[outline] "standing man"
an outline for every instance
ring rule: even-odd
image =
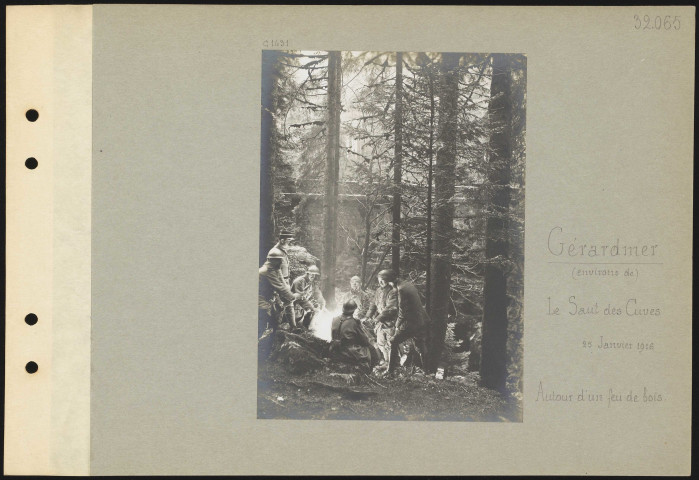
[[[301,297],[294,303],[303,308],[304,314],[300,319],[304,327],[308,328],[313,315],[317,312],[325,307],[325,301],[317,281],[320,272],[317,266],[311,265],[304,275],[298,277],[293,281],[291,289],[292,293],[299,293]],[[296,327],[296,320],[294,317],[294,327]]]
[[[386,283],[386,278],[390,278],[391,270],[383,270],[378,273],[379,282],[383,281],[384,286],[379,285],[375,293],[373,301],[363,322],[368,324],[374,322],[377,341],[377,346],[383,357],[380,366],[387,366],[390,358],[390,339],[395,333],[395,326],[398,310],[397,295],[395,290]]]
[[[290,288],[290,279],[289,260],[288,253],[286,249],[287,247],[291,246],[291,242],[295,239],[292,233],[286,230],[282,230],[282,231],[279,235],[279,241],[275,245],[270,252],[275,249],[281,251],[283,255],[281,266],[281,273],[284,280]]]
[[[400,354],[399,345],[412,337],[424,371],[428,368],[426,342],[429,329],[430,319],[421,302],[418,290],[411,282],[399,279],[393,270],[384,270],[378,279],[380,286],[389,286],[396,292],[398,309],[394,335],[390,337],[390,348],[389,365],[386,374],[393,375],[398,367]]]
[[[283,254],[282,261],[280,269],[282,277],[288,288],[291,288],[289,261],[288,253],[286,248],[290,246],[294,238],[292,233],[283,229],[279,235],[279,240],[275,245],[270,252],[275,249],[279,251]],[[295,313],[292,304],[287,304],[280,313],[278,323],[282,323],[287,317],[293,328],[296,324],[295,317]]]
[[[273,247],[268,254],[266,262],[259,270],[258,311],[258,338],[263,334],[269,324],[273,331],[277,329],[279,322],[279,318],[285,306],[290,304],[295,300],[300,298],[300,294],[296,294],[292,293],[288,285],[284,282],[281,271],[282,262],[284,257],[283,252]]]

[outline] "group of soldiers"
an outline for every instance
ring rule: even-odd
[[[343,312],[332,320],[331,333],[331,352],[338,358],[357,365],[368,371],[374,370],[379,376],[394,375],[400,363],[401,345],[413,345],[419,364],[425,372],[431,373],[434,369],[428,355],[428,347],[431,328],[431,320],[422,304],[417,288],[409,281],[400,279],[393,270],[382,270],[377,275],[378,287],[372,296],[361,288],[361,279],[355,276],[350,281],[350,289],[341,300]],[[290,284],[289,277],[289,261],[286,248],[294,238],[291,233],[284,231],[280,234],[279,242],[268,252],[266,263],[259,269],[259,313],[258,336],[262,335],[269,326],[275,331],[283,319],[288,318],[292,329],[308,328],[313,316],[325,307],[325,301],[318,285],[319,269],[314,265]]]
[[[259,270],[258,321],[258,337],[262,335],[268,327],[275,331],[284,318],[288,319],[292,329],[297,330],[309,326],[312,316],[325,307],[325,301],[318,285],[319,269],[314,265],[310,266],[305,273],[290,282],[289,258],[287,248],[294,239],[293,234],[285,230],[280,234],[278,243],[268,252],[266,261]]]
[[[409,281],[400,279],[393,270],[387,269],[379,272],[377,277],[378,287],[372,296],[361,290],[361,281],[357,276],[351,279],[350,290],[344,299],[342,315],[333,319],[332,330],[332,345],[341,355],[365,368],[377,367],[373,370],[380,375],[394,375],[399,364],[401,353],[401,345],[410,345],[414,348],[419,366],[424,370],[431,373],[432,369],[428,348],[431,326],[431,320],[422,304],[417,288]]]

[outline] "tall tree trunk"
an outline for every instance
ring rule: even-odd
[[[434,175],[435,186],[434,229],[434,249],[431,265],[432,272],[431,299],[431,308],[433,315],[433,325],[430,358],[430,372],[437,368],[443,350],[450,303],[452,250],[454,207],[457,131],[458,97],[458,69],[460,54],[444,53],[440,64],[440,92],[438,135],[438,145]]]
[[[364,243],[362,253],[361,278],[361,286],[363,290],[371,279],[367,278],[367,271],[370,254],[372,226],[372,216],[376,199],[372,197],[372,195],[368,193],[365,197],[366,204],[364,222]],[[368,163],[368,184],[373,187],[373,151],[372,156]]]
[[[426,251],[426,308],[430,316],[434,319],[434,314],[432,310],[431,293],[432,278],[431,273],[432,251],[433,247],[432,228],[432,207],[433,173],[434,124],[435,116],[435,103],[434,88],[433,69],[430,67],[429,75],[430,113],[430,118],[429,123],[430,127],[429,138],[428,163],[427,196],[427,204],[426,208],[427,212]]]
[[[481,380],[483,385],[505,393],[507,370],[507,328],[508,324],[507,311],[508,306],[507,281],[503,268],[503,262],[508,256],[508,226],[507,217],[510,200],[509,184],[510,180],[510,167],[512,160],[512,144],[511,131],[512,115],[511,92],[511,70],[508,56],[501,54],[492,54],[492,65],[491,101],[489,107],[489,117],[494,130],[490,137],[490,156],[488,164],[488,180],[490,193],[489,212],[486,224],[486,259],[482,332]]]
[[[340,119],[341,107],[341,53],[337,51],[331,51],[328,58],[328,110],[326,156],[325,194],[324,199],[324,244],[322,260],[323,276],[323,293],[329,308],[334,308],[335,304],[337,216],[338,196],[339,152]]]
[[[367,270],[368,262],[370,254],[371,232],[371,215],[374,209],[370,207],[365,214],[365,223],[364,242],[362,252],[361,277],[361,282],[362,288],[365,288],[367,281]]]
[[[396,52],[396,92],[395,90],[396,100],[394,114],[395,141],[394,176],[394,183],[392,217],[393,224],[392,237],[392,269],[398,274],[400,270],[400,242],[401,220],[401,191],[402,169],[402,148],[403,144],[402,133],[402,118],[403,76],[402,72],[403,62],[403,57],[402,52]]]
[[[259,236],[259,261],[260,265],[265,262],[267,254],[274,242],[274,218],[273,214],[274,194],[272,178],[273,174],[273,162],[275,134],[275,125],[273,112],[274,108],[274,96],[278,79],[277,64],[279,55],[277,51],[262,50],[262,69],[261,102],[262,106],[261,119],[261,140],[260,203]]]

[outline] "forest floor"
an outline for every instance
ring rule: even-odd
[[[411,373],[413,369],[400,367],[398,376],[393,378],[383,378],[363,373],[323,357],[316,369],[304,372],[291,372],[287,365],[288,359],[273,356],[271,360],[259,362],[258,371],[258,418],[293,419],[326,419],[468,421],[495,421],[516,422],[521,420],[521,409],[516,402],[506,401],[498,392],[478,386],[478,374],[458,369],[458,375],[447,376],[440,380],[420,372]]]

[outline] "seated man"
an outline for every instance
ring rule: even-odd
[[[361,288],[361,280],[359,276],[353,276],[350,280],[350,290],[343,295],[339,303],[346,303],[353,300],[357,305],[354,315],[354,319],[362,320],[366,315],[371,305],[372,301],[370,295]]]
[[[353,317],[357,305],[354,301],[350,300],[343,305],[342,315],[335,317],[332,321],[331,332],[332,336],[331,349],[332,353],[341,360],[358,365],[365,371],[369,371],[378,362],[378,356],[360,322]]]
[[[297,327],[297,319],[304,327],[308,328],[313,315],[325,307],[325,301],[317,281],[320,272],[317,266],[313,265],[308,268],[305,274],[295,279],[292,284],[291,291],[298,294],[302,297],[294,303],[302,313],[294,316],[292,327]]]

